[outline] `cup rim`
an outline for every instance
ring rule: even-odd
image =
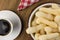
[[[34,9],[31,14],[29,18],[28,25],[28,27],[31,27],[31,23],[32,19],[35,14],[36,11],[40,8],[44,6],[55,4],[58,4],[56,3],[46,3],[44,4],[43,4]],[[30,34],[33,39],[35,40],[35,38],[33,34]]]

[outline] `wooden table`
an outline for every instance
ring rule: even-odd
[[[18,3],[19,5],[20,0],[0,0],[0,10],[11,10],[17,13],[21,19],[22,21],[22,30],[21,34],[14,40],[33,40],[30,35],[27,35],[25,31],[28,26],[28,20],[31,13],[36,7],[44,3],[52,2],[59,3],[60,3],[60,0],[41,0],[37,3],[36,3],[29,7],[21,11],[17,11]],[[12,14],[11,13],[11,15],[12,15]]]

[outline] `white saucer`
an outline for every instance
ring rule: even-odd
[[[14,27],[12,33],[6,36],[0,36],[0,40],[14,40],[16,38],[18,38],[16,37],[20,34],[21,30],[21,25],[22,27],[21,23],[21,19],[16,15],[17,14],[13,12],[8,10],[2,10],[4,11],[0,11],[0,18],[10,18],[8,17],[13,18],[13,16],[15,20],[18,20],[17,23],[18,21],[18,24],[14,30]]]

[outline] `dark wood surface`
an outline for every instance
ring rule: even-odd
[[[17,8],[19,4],[20,0],[0,0],[0,10],[11,10],[17,13],[17,16],[18,14],[22,21],[22,30],[21,34],[14,40],[33,40],[30,35],[27,35],[25,31],[28,26],[28,20],[31,13],[36,7],[44,3],[52,2],[56,3],[60,3],[60,0],[41,0],[37,3],[36,3],[29,7],[21,11],[17,11]],[[11,15],[12,15],[12,14],[11,13]]]

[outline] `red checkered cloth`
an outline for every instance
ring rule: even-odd
[[[21,1],[19,5],[17,10],[21,10],[24,9],[29,6],[36,2],[40,1],[38,0],[21,0]]]

